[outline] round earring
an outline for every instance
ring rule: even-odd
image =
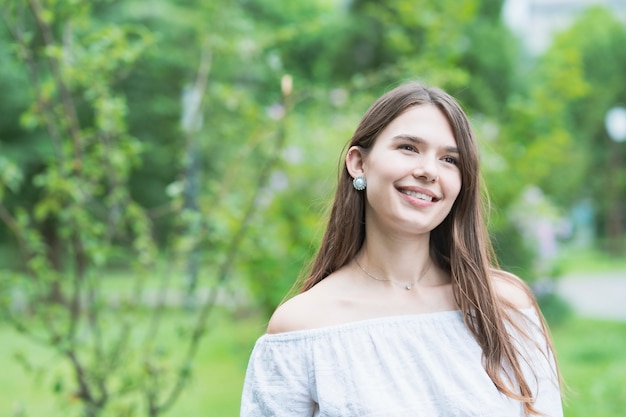
[[[366,178],[363,176],[359,176],[353,179],[353,184],[354,188],[358,191],[361,191],[365,189],[367,184]]]

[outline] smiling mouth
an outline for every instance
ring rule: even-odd
[[[434,202],[438,201],[438,199],[423,193],[413,191],[409,190],[400,190],[401,193],[429,202]]]

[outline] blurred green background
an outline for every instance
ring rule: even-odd
[[[609,276],[626,306],[626,109],[626,4],[611,2],[492,0],[210,0],[0,0],[0,365],[0,416],[237,416],[247,359],[270,314],[305,269],[321,238],[340,163],[339,156],[364,111],[378,95],[408,79],[442,87],[458,98],[471,118],[481,145],[483,174],[491,204],[489,226],[501,265],[530,283],[551,326],[567,386],[566,416],[622,416],[626,401],[626,313],[594,314],[560,292],[560,284]]]

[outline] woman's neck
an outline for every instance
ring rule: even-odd
[[[426,285],[437,285],[446,282],[448,277],[442,277],[434,265],[430,256],[429,243],[429,234],[422,237],[407,239],[387,236],[381,237],[367,236],[357,256],[358,264],[370,274],[382,279],[399,282],[409,282]]]

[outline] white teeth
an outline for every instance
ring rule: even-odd
[[[402,193],[427,201],[432,202],[433,198],[432,197],[425,194],[408,190],[402,190]]]

